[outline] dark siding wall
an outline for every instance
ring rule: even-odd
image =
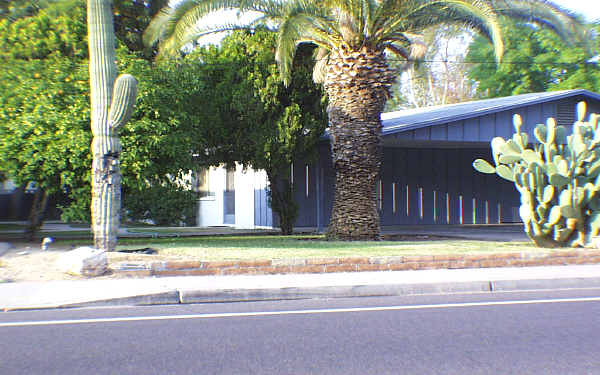
[[[519,196],[513,184],[494,175],[481,174],[472,168],[472,162],[477,158],[492,159],[489,149],[432,149],[384,148],[381,181],[377,186],[381,221],[382,225],[415,224],[487,224],[519,221],[512,214],[519,205]],[[324,177],[320,189],[323,193],[318,215],[313,196],[305,197],[303,189],[297,187],[297,196],[300,208],[300,215],[296,227],[318,227],[317,216],[322,227],[328,224],[332,206],[334,190],[334,173],[327,153],[325,161],[322,157],[320,163]],[[314,181],[309,188],[315,191]]]
[[[587,105],[588,111],[587,109],[588,117],[590,113],[595,113],[599,115],[600,115],[600,102],[587,100]]]
[[[558,110],[572,108],[585,97],[573,97],[480,116],[476,118],[452,122],[386,136],[386,140],[397,140],[399,145],[406,145],[406,141],[434,141],[457,145],[461,142],[469,142],[471,148],[452,149],[390,147],[384,149],[381,182],[377,187],[381,194],[380,213],[383,225],[404,224],[478,224],[519,221],[517,209],[520,203],[519,196],[513,184],[494,175],[479,174],[472,167],[472,162],[477,158],[492,159],[488,142],[494,137],[511,138],[514,132],[513,116],[516,112],[522,117],[523,123],[522,131],[528,132],[531,140],[535,139],[533,132],[537,124],[545,123],[548,117],[559,118]],[[309,197],[305,193],[305,165],[300,163],[296,166],[295,173],[297,186],[296,197],[301,209],[297,226],[322,227],[328,225],[333,201],[335,176],[331,162],[328,143],[323,143],[320,148],[319,174],[312,165],[309,169]],[[588,100],[588,112],[600,113],[600,102]],[[571,113],[560,113],[569,126],[575,119]],[[317,183],[321,201],[316,201]],[[480,148],[472,148],[478,142],[482,143]]]
[[[28,219],[34,198],[34,194],[29,192],[25,192],[21,189],[17,189],[9,193],[4,193],[0,194],[0,220],[9,221],[23,221]],[[57,201],[56,196],[51,196],[48,202],[45,215],[43,220],[56,220],[60,219],[61,212],[57,207]]]
[[[254,194],[254,221],[256,226],[273,226],[277,224],[273,222],[273,214],[268,202],[267,192],[266,189],[255,189]]]
[[[304,163],[294,163],[294,175],[295,197],[296,201],[300,208],[298,217],[296,221],[296,226],[302,227],[313,226],[317,225],[317,170],[315,162],[309,165]]]
[[[33,194],[25,193],[21,190],[18,189],[13,192],[0,194],[0,220],[27,220],[33,201]]]

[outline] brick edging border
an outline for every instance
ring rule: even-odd
[[[256,275],[302,273],[361,272],[364,271],[387,271],[476,268],[565,265],[600,264],[600,250],[570,250],[568,251],[554,251],[550,253],[510,253],[483,255],[455,255],[371,257],[320,258],[298,259],[250,260],[240,261],[166,261],[149,263],[137,262],[121,262],[111,265],[113,272],[126,276],[138,277],[151,276],[185,276],[208,275]]]

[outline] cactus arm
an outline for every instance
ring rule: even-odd
[[[132,76],[128,74],[122,74],[117,77],[113,92],[113,97],[110,109],[110,127],[117,130],[123,126],[129,119],[132,115],[137,93],[137,80]]]
[[[93,136],[91,150],[93,154],[92,177],[92,228],[94,235],[94,245],[98,250],[115,251],[120,220],[121,192],[121,175],[119,161],[121,146],[118,131],[131,116],[137,91],[137,81],[131,75],[122,75],[117,78],[116,58],[114,44],[115,39],[112,15],[112,0],[87,0],[88,43],[90,60],[89,64],[91,97],[91,128]]]

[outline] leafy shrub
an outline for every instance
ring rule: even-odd
[[[595,114],[590,115],[589,120],[585,122],[586,104],[582,102],[577,105],[578,119],[573,126],[573,134],[566,137],[566,129],[562,126],[557,126],[553,118],[548,119],[546,125],[541,124],[537,126],[534,132],[537,142],[529,145],[527,133],[520,132],[522,121],[519,115],[515,115],[513,121],[516,132],[509,141],[499,137],[492,139],[491,146],[495,167],[483,159],[474,160],[473,167],[480,172],[490,174],[495,173],[501,177],[514,183],[521,196],[520,215],[524,223],[524,230],[532,241],[539,247],[584,246],[592,237],[597,235],[600,229],[600,141],[599,116]]]
[[[134,221],[152,221],[155,225],[166,226],[195,225],[197,204],[197,196],[195,192],[176,186],[167,186],[159,185],[149,187],[143,190],[126,192],[123,197],[123,205],[126,209],[126,219]]]

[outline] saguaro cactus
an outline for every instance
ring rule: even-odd
[[[566,129],[562,126],[556,126],[555,119],[549,118],[546,125],[541,124],[536,127],[534,133],[537,142],[529,146],[527,133],[520,131],[522,120],[517,114],[514,119],[516,133],[507,141],[500,137],[494,138],[491,143],[495,167],[483,159],[474,160],[473,167],[483,173],[496,173],[501,177],[514,183],[521,195],[520,215],[523,220],[526,234],[540,247],[585,246],[592,236],[597,236],[600,230],[600,160],[600,117],[594,114],[590,115],[589,121],[585,122],[586,104],[582,101],[578,106],[578,120],[573,126],[573,134],[566,137]]]
[[[121,177],[119,163],[121,147],[118,131],[131,117],[137,92],[137,81],[133,76],[126,74],[118,76],[115,62],[114,31],[111,0],[87,0],[87,13],[90,81],[91,93],[91,126],[93,137],[91,148],[93,153],[92,186],[92,224],[95,248],[113,252],[116,246],[120,217],[121,195],[120,189]]]

